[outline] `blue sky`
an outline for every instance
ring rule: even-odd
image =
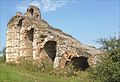
[[[15,15],[17,11],[21,11],[24,14],[27,7],[32,4],[32,5],[36,5],[40,7],[42,16],[42,18],[48,21],[48,23],[54,27],[58,28],[71,35],[77,39],[82,43],[93,46],[98,47],[99,45],[94,42],[100,38],[107,38],[114,35],[118,34],[118,33],[120,30],[120,0],[0,0],[0,50],[4,45],[5,47],[6,39],[7,22],[9,21],[11,17]]]

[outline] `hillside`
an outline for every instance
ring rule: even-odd
[[[84,79],[84,81],[83,81],[82,77],[81,80],[78,76],[74,77],[67,78],[62,76],[58,76],[52,75],[48,73],[49,74],[45,73],[37,72],[32,72],[32,71],[21,68],[18,66],[11,66],[4,63],[0,63],[0,82],[78,82],[82,81],[82,82],[86,82],[88,81]],[[87,78],[83,76],[85,76],[85,74],[82,75],[84,78]]]

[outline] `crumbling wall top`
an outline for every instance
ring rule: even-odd
[[[31,16],[37,18],[41,18],[41,16],[40,9],[36,6],[31,5],[27,10],[26,14],[24,15],[29,16]]]
[[[20,12],[16,12],[16,16],[22,16],[22,13]]]

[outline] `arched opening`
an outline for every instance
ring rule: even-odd
[[[31,8],[30,10],[29,8],[29,11],[33,17],[33,12],[35,11]]]
[[[51,59],[53,61],[54,61],[56,54],[56,46],[57,42],[53,41],[49,41],[45,43],[47,44],[44,45],[44,49],[48,55]]]
[[[33,35],[34,29],[33,28],[27,32],[28,38],[29,40],[33,42]]]
[[[39,14],[37,14],[37,18],[39,18]]]
[[[81,70],[85,71],[89,66],[89,64],[87,60],[89,59],[87,58],[82,56],[80,57],[73,57],[72,60],[71,60],[73,65],[76,70]]]

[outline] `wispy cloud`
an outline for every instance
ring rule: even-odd
[[[28,6],[30,5],[34,5],[40,7],[41,10],[45,12],[54,11],[61,7],[64,7],[62,6],[66,5],[71,1],[73,0],[27,0],[23,1],[19,6],[18,4],[17,10],[22,11],[20,12],[25,12]]]

